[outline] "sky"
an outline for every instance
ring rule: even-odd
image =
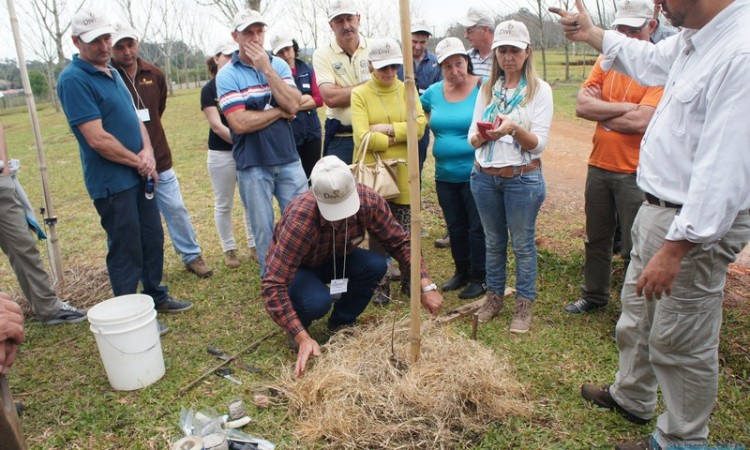
[[[411,0],[412,7],[416,7],[424,11],[423,18],[435,26],[436,34],[440,35],[453,23],[463,16],[470,7],[475,6],[486,8],[496,14],[504,14],[518,9],[518,5],[529,5],[531,0],[505,0],[501,2],[485,0]],[[7,7],[4,1],[0,6],[0,60],[8,58],[16,59],[16,51],[11,30]],[[213,44],[228,34],[227,24],[222,23],[223,19],[217,18],[207,18],[207,30],[203,32],[205,43],[204,50],[208,50]],[[24,52],[26,60],[37,59],[26,38],[24,42]],[[65,41],[66,45],[65,52],[69,58],[75,50],[68,36]],[[30,0],[14,0],[20,21],[24,19],[21,11],[22,3]],[[21,23],[22,32],[27,33],[29,24]],[[274,24],[270,24],[270,31],[274,31]],[[390,0],[397,6],[397,0]],[[135,0],[145,2],[151,0]]]

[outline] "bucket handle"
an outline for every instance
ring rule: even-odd
[[[160,339],[157,339],[155,343],[149,347],[144,350],[139,351],[131,352],[122,351],[109,341],[106,334],[102,333],[102,329],[96,329],[95,333],[99,335],[103,341],[107,343],[111,347],[117,351],[123,354],[128,355],[138,355],[149,351],[153,349],[160,344]],[[94,329],[92,326],[92,332]]]

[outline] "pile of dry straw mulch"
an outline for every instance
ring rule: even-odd
[[[279,388],[288,399],[290,415],[297,420],[294,426],[296,436],[307,448],[320,443],[329,448],[412,448],[416,449],[459,448],[470,446],[486,432],[490,424],[505,421],[512,416],[528,417],[533,409],[526,400],[523,385],[516,381],[508,364],[500,359],[487,347],[449,330],[426,323],[423,327],[421,357],[415,365],[409,365],[409,335],[408,322],[402,321],[395,326],[394,341],[395,354],[391,351],[393,324],[387,321],[372,327],[359,327],[337,333],[323,349],[323,355],[315,360],[301,379],[294,381],[291,372],[286,373]]]
[[[107,299],[112,298],[112,290],[106,267],[83,264],[67,265],[63,272],[63,279],[53,287],[60,298],[78,308],[86,310]],[[28,317],[33,316],[29,303],[19,288],[17,291],[11,293],[12,299],[18,302],[23,310],[24,316]]]

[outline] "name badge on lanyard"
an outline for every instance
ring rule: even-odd
[[[137,114],[141,121],[145,123],[146,122],[150,121],[150,117],[149,110],[145,108],[143,109],[139,109],[137,110]]]
[[[342,294],[347,292],[348,278],[342,278],[340,279],[332,279],[330,282],[330,294],[333,296],[338,294]]]

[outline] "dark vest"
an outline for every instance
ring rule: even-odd
[[[321,138],[321,126],[317,111],[317,109],[303,111],[299,111],[296,118],[292,123],[295,141],[298,145],[305,141]],[[295,59],[295,67],[296,71],[294,76],[297,87],[302,94],[312,95],[313,70],[305,63],[299,59]]]

